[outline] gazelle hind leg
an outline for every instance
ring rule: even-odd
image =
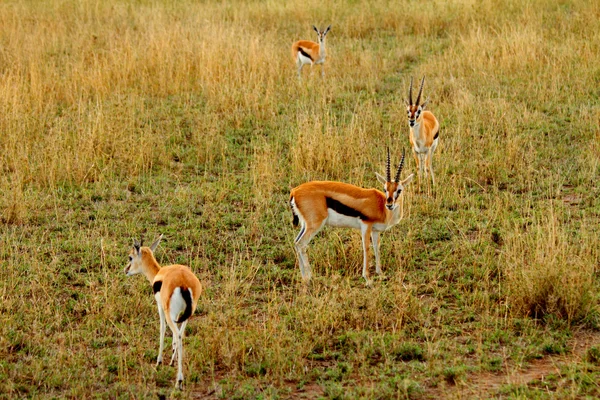
[[[181,390],[183,385],[183,374],[182,370],[183,366],[182,364],[183,354],[183,348],[182,344],[183,334],[183,329],[178,329],[177,326],[170,317],[168,314],[166,321],[172,331],[176,334],[177,344],[176,350],[177,354],[176,359],[177,359],[178,369],[177,375],[176,384],[175,383],[176,388]],[[182,328],[184,325],[182,322]]]
[[[173,353],[170,363],[171,367],[173,364],[177,359],[177,348],[178,344],[177,341],[177,337],[175,333],[173,333],[173,341],[172,345]],[[181,332],[181,336],[182,340],[183,340],[185,333],[185,328],[188,321],[189,320],[185,320],[180,326],[179,328],[179,332]]]
[[[312,275],[311,269],[306,252],[309,243],[312,239],[321,229],[325,223],[324,219],[321,224],[316,226],[316,224],[310,224],[305,222],[302,230],[298,236],[294,245],[295,248],[298,255],[302,277],[304,282],[308,283],[311,279]]]

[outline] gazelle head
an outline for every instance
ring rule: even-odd
[[[331,25],[330,25],[323,31],[319,31],[316,26],[313,25],[313,29],[314,29],[318,36],[318,43],[322,45],[325,40],[325,37],[331,27]]]
[[[393,181],[391,178],[391,169],[390,152],[388,147],[387,152],[386,174],[385,178],[376,172],[377,179],[384,185],[384,190],[386,198],[386,208],[391,211],[397,207],[397,202],[400,197],[405,186],[409,184],[412,181],[414,174],[412,174],[404,180],[400,181],[401,172],[403,168],[405,157],[404,151]]]
[[[425,100],[421,105],[420,103],[424,82],[425,77],[422,78],[419,90],[416,101],[414,103],[412,98],[413,78],[411,77],[408,100],[406,101],[406,105],[408,117],[408,122],[410,127],[412,127],[419,122],[423,111],[426,107],[428,100]]]
[[[147,257],[153,257],[153,253],[158,245],[163,236],[162,233],[155,242],[149,247],[143,247],[143,238],[139,242],[136,240],[134,240],[132,248],[129,255],[129,261],[124,271],[128,276],[137,275],[135,274],[143,273],[146,265]]]

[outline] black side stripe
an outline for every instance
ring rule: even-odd
[[[186,320],[191,316],[192,312],[192,302],[190,290],[186,288],[180,287],[181,293],[182,296],[186,304],[186,307],[184,311],[175,322],[178,323],[184,322]]]
[[[308,58],[312,61],[314,61],[312,57],[301,47],[298,47],[299,52],[304,56]]]
[[[326,197],[326,202],[327,208],[331,209],[337,213],[351,217],[357,217],[364,221],[364,220],[368,220],[367,216],[366,216],[359,211],[340,202],[339,201],[329,197]]]
[[[157,281],[153,283],[153,289],[155,295],[158,292],[160,292],[162,285],[162,281]]]

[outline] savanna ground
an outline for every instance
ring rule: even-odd
[[[24,2],[8,0],[0,3],[0,398],[45,397],[342,398],[591,398],[600,396],[600,224],[600,3],[592,1],[315,1],[68,1]],[[403,102],[410,77],[427,75],[424,95],[441,122],[440,144],[435,159],[438,184],[434,197],[417,193],[416,181],[405,190],[405,220],[381,237],[385,277],[368,289],[360,277],[361,257],[360,235],[355,231],[324,229],[308,249],[314,272],[313,287],[304,291],[292,246],[295,234],[288,205],[289,189],[310,179],[343,181],[367,187],[379,187],[373,172],[383,172],[387,145],[396,161],[409,145]],[[173,391],[176,368],[154,366],[158,348],[158,318],[150,284],[141,276],[128,278],[122,273],[133,238],[152,239],[161,232],[167,237],[156,252],[158,262],[190,264],[206,288],[184,343],[184,391]],[[315,38],[311,25],[331,25],[324,82],[318,69],[298,83],[289,51],[292,41]],[[416,170],[410,156],[403,177]]]

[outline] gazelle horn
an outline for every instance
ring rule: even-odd
[[[403,152],[401,160],[397,171],[396,176],[394,181],[398,183],[400,179],[400,175],[403,168],[405,157],[405,152],[403,149]]]
[[[409,89],[409,105],[413,105],[412,98],[412,93],[413,81],[413,77],[411,77],[411,79]]]
[[[420,86],[419,92],[418,95],[416,102],[416,105],[419,105],[424,84],[424,80],[426,78],[423,76]]]
[[[390,151],[388,146],[387,150],[387,154],[386,173],[386,178],[389,183],[391,178],[390,163]]]

